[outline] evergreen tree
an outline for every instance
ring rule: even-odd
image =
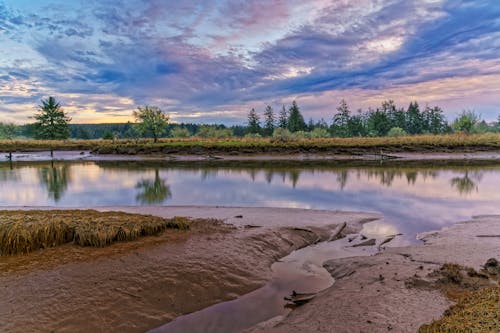
[[[272,107],[268,105],[265,110],[264,115],[264,125],[263,134],[266,136],[272,136],[275,126],[275,116]]]
[[[259,134],[261,129],[260,126],[260,121],[259,117],[254,108],[252,108],[248,114],[248,118],[247,133],[252,134]]]
[[[307,126],[307,131],[309,131],[309,132],[313,131],[315,127],[314,122],[312,118],[309,118],[309,120]]]
[[[334,115],[333,120],[331,131],[333,136],[343,137],[347,137],[351,136],[348,126],[350,118],[350,111],[348,106],[345,100],[341,100],[341,101],[337,109],[337,113]]]
[[[306,124],[296,102],[297,101],[293,101],[291,106],[289,110],[288,127],[289,131],[291,132],[304,131],[306,127]]]
[[[288,111],[287,113],[286,109],[284,104],[282,107],[282,109],[279,115],[278,123],[278,127],[283,128],[288,128]]]
[[[369,136],[386,136],[390,129],[390,123],[388,117],[386,113],[377,108],[376,110],[369,110],[366,121],[367,123],[367,131]]]
[[[34,117],[36,121],[34,124],[35,133],[34,131],[35,138],[40,139],[46,139],[50,140],[65,139],[69,137],[70,132],[68,124],[71,120],[71,118],[66,116],[59,102],[58,103],[54,97],[49,97],[47,100],[41,100],[42,104]]]
[[[361,110],[358,110],[358,114],[350,117],[347,125],[350,136],[355,136],[357,137],[362,136],[366,136],[366,131],[365,129],[363,115]]]
[[[442,109],[436,106],[432,108],[427,106],[422,114],[423,124],[423,131],[434,134],[446,133],[449,127],[444,115]]]
[[[423,132],[423,119],[422,114],[419,109],[419,106],[417,102],[412,102],[409,106],[407,111],[406,120],[406,124],[405,131],[410,134],[418,134]]]
[[[405,114],[404,109],[397,109],[397,108],[393,100],[387,100],[389,101],[384,101],[382,104],[381,111],[385,113],[386,113],[391,128],[394,127],[404,128],[405,126]]]
[[[326,121],[325,122],[324,118],[321,118],[315,125],[316,128],[328,129],[328,125]]]

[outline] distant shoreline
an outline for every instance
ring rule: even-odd
[[[426,135],[391,137],[372,137],[300,139],[244,138],[207,139],[193,137],[182,139],[161,139],[156,143],[148,139],[90,140],[0,140],[0,152],[6,153],[11,152],[16,153],[54,151],[89,151],[96,155],[154,156],[188,156],[218,158],[219,154],[227,158],[252,158],[259,155],[263,155],[267,158],[282,158],[288,156],[302,156],[319,158],[363,158],[373,155],[379,158],[390,158],[396,154],[477,153],[493,152],[500,153],[500,134],[496,133],[470,135],[462,134],[438,135]]]

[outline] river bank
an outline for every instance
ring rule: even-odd
[[[374,214],[266,208],[155,207],[99,207],[101,211],[112,210],[158,215],[164,217],[183,216],[213,218],[224,220],[223,224],[200,224],[192,226],[189,232],[177,233],[170,230],[157,237],[144,237],[136,241],[113,244],[105,248],[83,248],[68,244],[22,256],[0,257],[0,330],[12,332],[41,331],[46,332],[61,331],[84,332],[141,332],[161,325],[180,315],[199,310],[213,304],[235,298],[263,286],[271,275],[270,264],[294,250],[329,238],[332,230],[337,224],[347,222],[346,230],[360,230],[361,224],[380,217]],[[263,226],[262,221],[272,220],[272,226]]]
[[[296,139],[288,138],[241,138],[233,137],[216,139],[212,138],[163,138],[156,142],[146,139],[88,140],[0,140],[0,151],[18,153],[52,151],[90,151],[96,155],[154,155],[167,157],[172,156],[208,156],[215,157],[219,155],[228,158],[232,156],[246,158],[254,156],[301,156],[301,155],[322,157],[341,156],[368,156],[373,155],[382,156],[395,154],[418,153],[425,154],[446,153],[459,153],[498,152],[500,148],[500,134],[496,133],[477,134],[471,135],[460,133],[444,135],[422,135],[391,137],[372,137]]]
[[[329,154],[301,153],[289,154],[285,153],[273,154],[247,154],[237,155],[219,154],[215,155],[211,154],[136,154],[132,155],[122,154],[95,154],[88,150],[59,150],[54,152],[46,151],[37,151],[15,152],[10,155],[6,153],[0,153],[0,162],[71,161],[147,161],[156,162],[160,161],[172,163],[176,162],[233,163],[271,162],[296,163],[313,162],[318,163],[348,163],[381,161],[388,162],[413,162],[420,163],[428,161],[434,163],[461,161],[482,161],[487,162],[500,161],[500,150],[469,152],[429,152],[425,153],[417,152],[373,153],[347,154]]]
[[[157,237],[145,237],[135,241],[114,244],[105,248],[82,248],[66,245],[35,252],[24,256],[0,257],[0,330],[9,332],[40,331],[141,332],[159,327],[156,332],[180,332],[185,322],[204,331],[221,305],[224,314],[232,307],[236,307],[254,291],[266,295],[271,289],[257,289],[277,279],[276,272],[286,277],[288,268],[278,265],[296,262],[305,273],[307,279],[286,284],[288,294],[297,287],[301,291],[311,287],[307,282],[317,275],[312,260],[326,268],[335,283],[318,293],[309,303],[277,317],[268,316],[265,304],[258,314],[242,311],[236,313],[246,319],[242,326],[211,326],[212,331],[236,332],[248,327],[247,332],[356,332],[417,331],[420,326],[439,318],[452,303],[434,283],[436,279],[433,275],[444,263],[454,263],[474,268],[479,271],[488,258],[500,258],[500,216],[481,216],[440,231],[429,232],[421,236],[424,246],[402,246],[397,237],[382,245],[389,235],[379,238],[369,234],[369,228],[360,233],[364,224],[382,218],[378,214],[279,208],[194,207],[144,206],[140,207],[93,207],[104,212],[109,210],[155,215],[167,218],[175,216],[219,219],[225,223],[200,223],[193,225],[189,232],[177,233],[170,230]],[[331,254],[332,249],[337,252],[359,250],[346,255]],[[178,317],[173,326],[164,324]],[[366,246],[352,247],[367,241]],[[324,242],[346,236],[338,241]]]

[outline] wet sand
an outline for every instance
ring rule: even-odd
[[[224,154],[210,155],[204,154],[196,155],[182,154],[184,155],[172,154],[120,155],[118,154],[91,154],[90,151],[54,151],[54,157],[51,156],[49,151],[41,151],[39,152],[32,152],[12,153],[12,157],[13,161],[24,161],[28,162],[37,161],[49,161],[53,160],[62,161],[181,161],[212,161],[216,160],[227,161],[319,161],[340,160],[344,161],[355,160],[379,160],[396,159],[399,161],[423,161],[427,160],[431,161],[448,160],[482,160],[487,161],[496,160],[500,160],[500,151],[454,152],[396,153],[388,153],[376,154],[370,153],[348,154],[306,154],[302,153],[292,154],[253,154],[231,155]],[[0,153],[0,162],[8,160],[6,153]]]
[[[388,248],[373,257],[360,257],[329,260],[324,265],[336,281],[333,286],[320,293],[315,299],[290,313],[287,317],[261,324],[245,332],[291,332],[416,332],[420,326],[440,317],[451,303],[441,292],[436,289],[418,286],[408,282],[416,280],[428,282],[433,280],[427,275],[445,263],[455,263],[471,267],[479,271],[488,258],[500,258],[500,216],[478,216],[471,221],[460,223],[440,231],[427,233],[422,236],[425,246],[416,246]]]
[[[195,223],[189,232],[169,231],[157,237],[146,237],[136,241],[115,244],[102,249],[88,248],[66,245],[35,252],[24,256],[0,257],[0,331],[11,332],[140,332],[157,327],[181,315],[201,309],[213,304],[233,299],[260,287],[268,281],[271,275],[270,267],[276,261],[294,250],[329,238],[331,231],[337,224],[345,222],[350,228],[359,230],[361,224],[380,217],[375,214],[292,209],[259,208],[187,207],[99,207],[98,210],[118,210],[140,213],[148,213],[166,217],[184,216],[222,219],[227,223]]]

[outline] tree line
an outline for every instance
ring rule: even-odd
[[[265,108],[262,121],[255,109],[251,109],[247,117],[247,134],[253,136],[275,136],[287,134],[292,134],[296,136],[315,137],[355,137],[396,136],[422,134],[442,134],[454,132],[478,133],[491,132],[500,132],[500,115],[497,122],[493,124],[488,124],[473,111],[465,110],[449,125],[441,108],[437,106],[431,107],[427,106],[422,110],[417,102],[411,102],[407,109],[397,107],[393,100],[384,101],[381,106],[375,109],[370,108],[365,111],[360,109],[356,112],[352,112],[346,101],[342,100],[333,115],[329,125],[324,119],[315,122],[311,119],[306,123],[295,100],[287,110],[284,105],[277,116],[271,105]]]
[[[266,106],[261,117],[254,108],[248,112],[246,125],[227,126],[220,124],[178,124],[169,122],[169,115],[156,106],[139,107],[131,113],[135,119],[135,123],[99,124],[70,124],[71,118],[67,116],[59,102],[53,96],[42,101],[33,117],[35,121],[29,124],[18,126],[11,123],[0,123],[0,138],[9,139],[21,136],[30,138],[51,140],[72,138],[77,139],[108,139],[149,137],[156,141],[163,137],[173,137],[180,138],[194,136],[206,138],[244,137],[302,137],[306,138],[329,137],[399,136],[421,134],[441,134],[455,132],[475,133],[500,132],[500,114],[496,122],[488,124],[473,111],[464,110],[452,123],[448,123],[441,108],[437,106],[421,108],[417,102],[411,102],[407,108],[397,107],[393,100],[384,101],[380,107],[352,112],[346,101],[342,100],[332,115],[329,123],[323,119],[315,122],[310,118],[307,124],[295,100],[288,108],[284,105],[277,113],[270,105]]]

